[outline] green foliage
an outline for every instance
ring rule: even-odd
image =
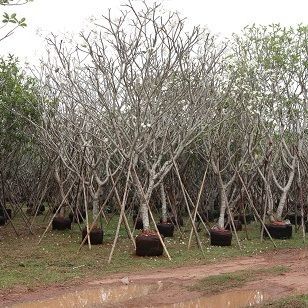
[[[17,17],[16,13],[12,13],[10,14],[6,12],[4,12],[2,16],[2,22],[4,25],[0,27],[1,30],[6,29],[8,30],[1,35],[0,33],[0,42],[10,36],[15,30],[15,29],[19,27],[24,28],[27,26],[26,20],[24,17],[20,18]],[[0,0],[0,6],[10,6],[23,5],[27,3],[34,1],[32,0],[17,1],[15,0]],[[8,25],[12,25],[12,27],[7,28]]]
[[[6,60],[4,59],[0,59],[0,141],[2,149],[9,151],[13,149],[14,145],[19,147],[28,143],[32,138],[32,126],[30,121],[37,123],[40,118],[38,107],[37,93],[34,79],[27,76],[21,70],[16,59],[11,56]]]
[[[17,19],[16,14],[17,13],[14,13],[10,15],[8,13],[4,13],[3,16],[3,18],[2,22],[5,23],[11,23],[16,24],[21,27],[23,27],[23,28],[27,26],[26,22],[25,24],[25,19],[24,17],[19,20]]]

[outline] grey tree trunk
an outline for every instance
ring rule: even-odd
[[[163,183],[161,183],[160,186],[161,197],[162,207],[162,222],[165,223],[167,222],[167,207],[166,196]]]

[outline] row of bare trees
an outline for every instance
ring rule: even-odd
[[[56,209],[55,214],[65,215],[67,211],[85,210],[88,231],[99,222],[106,208],[112,206],[120,213],[119,226],[124,223],[128,233],[132,237],[127,214],[133,210],[140,213],[145,231],[156,227],[153,210],[159,209],[162,221],[166,222],[170,211],[176,216],[184,212],[200,245],[195,222],[203,212],[219,211],[218,228],[225,228],[226,216],[249,211],[263,221],[268,213],[270,220],[283,220],[287,211],[295,211],[303,217],[302,224],[307,219],[308,171],[307,131],[308,27],[303,25],[293,28],[285,28],[279,25],[264,27],[249,27],[223,44],[207,31],[199,27],[189,28],[177,13],[164,12],[159,5],[149,6],[144,2],[140,7],[128,3],[115,19],[110,13],[93,23],[93,29],[85,32],[74,43],[53,35],[48,40],[48,55],[36,71],[40,86],[39,101],[41,121],[32,123],[36,130],[35,154],[25,158],[32,162],[21,164],[18,178],[12,186],[32,190],[31,200],[37,212],[44,201]]]

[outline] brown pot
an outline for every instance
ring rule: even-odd
[[[240,220],[234,220],[234,224],[236,231],[242,231],[242,224]],[[227,230],[233,230],[233,227],[231,222],[227,224],[226,227]]]
[[[97,227],[94,227],[90,232],[90,243],[93,245],[98,245],[103,243],[103,234],[104,234],[102,229]],[[87,229],[85,226],[82,231],[82,240],[86,237],[87,233]],[[86,245],[88,242],[88,237],[87,240],[85,242]]]
[[[71,220],[68,218],[66,218],[61,216],[57,216],[53,219],[52,224],[52,229],[55,230],[62,230],[71,229]]]
[[[159,256],[163,254],[163,247],[158,235],[156,232],[147,233],[143,232],[136,237],[136,255],[139,256]]]
[[[161,223],[157,224],[157,227],[161,235],[163,235],[165,237],[173,237],[174,229],[174,225],[171,223],[170,223],[166,222],[168,223]]]
[[[215,228],[210,230],[210,244],[213,246],[231,246],[232,238],[232,233],[230,230],[222,229]]]
[[[292,226],[291,224],[277,223],[272,223],[270,224],[266,224],[266,228],[267,228],[272,238],[277,239],[290,239],[292,236]],[[264,236],[267,237],[268,237],[268,235],[266,231],[264,229]]]

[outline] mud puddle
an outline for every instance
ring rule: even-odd
[[[124,302],[136,298],[140,298],[154,292],[158,292],[161,288],[163,284],[151,284],[147,285],[143,284],[128,284],[130,285],[125,285],[109,287],[103,287],[66,293],[61,295],[60,296],[42,300],[32,301],[15,304],[8,307],[19,308],[53,308],[92,307],[106,307]]]
[[[184,302],[167,305],[161,307],[168,308],[212,308],[220,308],[224,307],[233,308],[247,307],[255,305],[260,304],[265,300],[267,300],[269,297],[264,294],[263,292],[254,290],[255,291],[246,290],[248,291],[239,291],[227,292],[211,296],[203,297]]]

